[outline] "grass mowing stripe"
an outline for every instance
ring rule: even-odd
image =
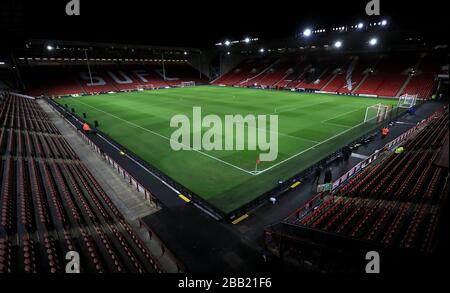
[[[369,131],[366,125],[352,129],[334,139],[331,138],[363,120],[361,112],[348,113],[359,107],[365,107],[379,103],[394,105],[396,101],[348,96],[337,96],[322,94],[298,93],[279,91],[207,86],[167,89],[137,92],[120,93],[62,99],[56,101],[61,104],[67,103],[71,107],[75,107],[77,113],[86,112],[90,123],[97,119],[100,123],[100,129],[125,147],[131,150],[140,157],[224,212],[230,212],[278,185],[279,180],[283,181],[293,176],[350,141]],[[262,162],[257,168],[265,171],[257,176],[250,174],[254,169],[257,151],[205,151],[210,155],[246,170],[253,170],[246,173],[197,152],[187,151],[176,152],[171,149],[167,139],[173,130],[169,126],[169,121],[174,114],[186,114],[189,118],[194,104],[202,107],[202,114],[216,114],[220,116],[238,113],[260,115],[273,112],[277,108],[279,119],[279,154],[277,160],[272,162]],[[281,164],[277,164],[303,151],[307,151]],[[128,121],[124,123],[110,114]],[[154,135],[149,130],[165,137]],[[130,122],[141,127],[131,126]],[[321,123],[324,119],[328,123]]]
[[[335,138],[349,131],[367,123],[363,121],[363,122],[360,123],[329,138],[313,146],[294,155],[282,161],[275,164],[270,167],[259,172],[258,174],[264,173],[265,172],[294,158],[318,146]],[[376,119],[378,117],[376,117],[372,119]]]
[[[199,153],[210,158],[218,161],[229,166],[237,169],[246,173],[253,175],[254,174],[249,171],[245,170],[239,167],[227,162],[215,157],[200,151],[192,148],[189,146],[181,143],[177,141],[160,134],[129,121],[110,113],[102,110],[80,101],[76,101],[83,104],[100,112],[104,113],[124,122],[128,124],[136,127],[167,140],[174,142],[178,144],[189,148],[189,149]]]

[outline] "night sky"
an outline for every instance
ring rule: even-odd
[[[1,0],[0,21],[3,35],[17,42],[31,38],[56,39],[78,41],[89,41],[154,45],[187,46],[204,48],[226,39],[241,39],[248,36],[270,39],[293,36],[307,26],[318,28],[351,24],[370,19],[365,13],[365,7],[368,0],[350,1],[286,1],[282,0],[272,1],[248,1],[242,0],[196,1],[108,0],[81,0],[81,16],[66,16],[65,5],[69,0],[48,1],[40,0],[31,2],[24,0]],[[448,17],[443,1],[429,0],[423,2],[415,1],[381,0],[381,17],[389,19],[391,23],[398,25],[427,25],[441,26],[443,30],[448,30]]]

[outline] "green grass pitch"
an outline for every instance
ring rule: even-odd
[[[285,180],[315,163],[332,152],[378,126],[373,123],[363,123],[366,107],[379,103],[396,106],[397,100],[293,92],[208,86],[198,86],[137,92],[109,94],[59,99],[58,104],[67,104],[79,114],[85,112],[90,123],[97,119],[100,124],[99,129],[136,154],[225,213],[231,212],[276,186],[280,180]],[[227,114],[277,114],[279,121],[279,151],[277,160],[272,162],[262,162],[258,167],[259,173],[254,175],[255,163],[259,151],[241,151],[172,151],[169,139],[174,129],[169,124],[171,117],[178,114],[184,114],[191,118],[193,106],[202,106],[202,117],[208,114],[223,116]]]

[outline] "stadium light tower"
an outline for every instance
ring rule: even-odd
[[[338,48],[342,47],[342,41],[336,41],[334,44],[335,47]]]
[[[308,28],[303,31],[303,35],[304,37],[308,37],[312,34],[312,30]]]
[[[378,39],[376,38],[371,38],[369,42],[370,45],[373,46],[374,46],[378,43]]]

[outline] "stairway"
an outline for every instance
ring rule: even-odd
[[[409,83],[413,76],[409,75],[407,77],[397,93],[396,94],[395,96],[398,97],[401,95]],[[417,73],[419,67],[421,64],[426,54],[421,54],[420,58],[419,59],[415,65],[414,68],[414,69]]]
[[[281,58],[279,59],[278,59],[270,65],[254,76],[250,78],[244,80],[240,82],[239,83],[239,84],[243,84],[248,82],[260,76],[265,73],[272,68],[277,64],[280,62]]]
[[[335,73],[331,79],[330,77],[330,80],[319,90],[323,91],[330,83],[334,81],[334,80],[338,75],[338,73]]]
[[[365,74],[365,75],[361,80],[357,86],[351,91],[352,94],[356,92],[364,83],[369,76],[369,74]],[[381,55],[376,62],[373,67],[373,70],[375,70],[377,66],[381,61],[383,59],[383,55]]]

